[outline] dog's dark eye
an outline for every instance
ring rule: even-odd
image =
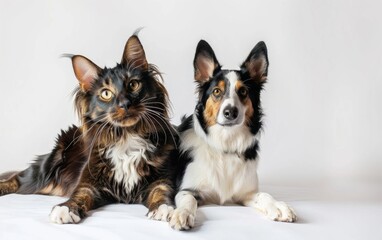
[[[220,96],[222,91],[218,88],[214,88],[216,89],[213,89],[213,94],[215,97],[219,97]]]
[[[129,84],[129,89],[134,92],[138,90],[139,89],[141,84],[140,83],[140,82],[136,80],[132,80]]]
[[[245,97],[248,95],[248,90],[245,88],[243,87],[239,89],[239,95],[244,98]]]

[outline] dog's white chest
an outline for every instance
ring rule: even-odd
[[[194,160],[187,166],[181,187],[184,189],[190,188],[199,190],[207,201],[217,204],[223,204],[227,202],[235,202],[248,193],[257,190],[257,176],[256,169],[257,161],[245,161],[243,157],[241,157],[236,154],[225,154],[214,150],[206,144],[200,144],[191,151]]]
[[[115,145],[109,148],[106,153],[108,157],[113,165],[114,176],[114,180],[119,183],[123,184],[127,192],[131,191],[134,186],[138,183],[141,177],[138,173],[137,169],[139,162],[147,160],[147,151],[152,151],[155,146],[150,143],[136,135],[130,135],[127,142],[122,142]]]

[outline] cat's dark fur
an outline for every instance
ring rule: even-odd
[[[113,68],[100,68],[88,59],[79,55],[71,56],[74,71],[80,85],[75,94],[75,106],[81,120],[80,127],[73,126],[59,134],[54,149],[48,154],[41,156],[24,171],[4,174],[0,183],[0,195],[12,193],[29,194],[42,194],[68,196],[69,200],[53,208],[50,218],[53,223],[76,223],[86,216],[88,211],[110,203],[142,203],[149,208],[149,217],[160,220],[167,220],[172,211],[174,190],[173,177],[174,164],[172,155],[175,148],[175,132],[168,120],[168,98],[167,91],[161,83],[161,77],[156,67],[147,63],[143,48],[137,36],[133,34],[126,43],[121,63]]]

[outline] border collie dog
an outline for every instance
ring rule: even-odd
[[[262,113],[260,103],[260,93],[267,78],[268,64],[267,49],[264,42],[259,42],[252,50],[247,58],[238,70],[223,70],[209,44],[202,39],[197,46],[194,62],[194,75],[197,85],[198,100],[194,114],[184,119],[178,129],[180,138],[180,157],[183,167],[180,172],[180,188],[175,198],[176,208],[170,221],[171,227],[178,230],[186,230],[193,227],[197,208],[197,205],[234,203],[255,208],[271,220],[287,222],[296,222],[296,214],[286,203],[277,201],[267,193],[258,192],[257,164],[258,160],[258,143],[261,126]]]

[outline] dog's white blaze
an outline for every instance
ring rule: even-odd
[[[235,93],[235,87],[238,80],[238,76],[236,72],[232,71],[229,72],[229,73],[224,76],[229,80],[230,84],[230,90],[229,88],[230,97],[234,99],[235,103],[236,103],[238,99]]]
[[[140,179],[140,176],[137,171],[137,167],[140,161],[147,161],[146,151],[151,151],[155,148],[153,144],[149,143],[137,135],[131,135],[127,138],[127,142],[120,142],[113,146],[108,149],[106,153],[107,157],[110,158],[113,165],[114,177],[115,181],[123,184],[127,192],[131,191],[133,187],[137,184]]]
[[[250,146],[255,143],[256,139],[250,132],[246,126],[230,127],[224,127],[217,125],[209,128],[209,133],[207,136],[201,128],[196,118],[194,118],[194,127],[184,132],[181,137],[183,139],[181,149],[186,150],[190,150],[193,160],[187,167],[181,187],[181,189],[198,189],[207,200],[207,201],[218,204],[223,204],[227,202],[234,202],[241,201],[244,196],[248,196],[248,194],[256,192],[258,185],[256,167],[257,169],[257,161],[247,161],[237,153],[242,153]]]
[[[226,119],[224,116],[224,111],[225,107],[229,105],[237,107],[238,111],[238,116],[236,120],[236,123],[240,125],[242,124],[244,120],[245,108],[241,103],[239,98],[236,92],[236,85],[239,80],[238,81],[238,76],[236,72],[232,71],[229,72],[229,73],[224,76],[229,80],[229,89],[226,90],[229,91],[229,97],[223,100],[218,113],[217,120],[218,123],[223,124],[225,123]]]

